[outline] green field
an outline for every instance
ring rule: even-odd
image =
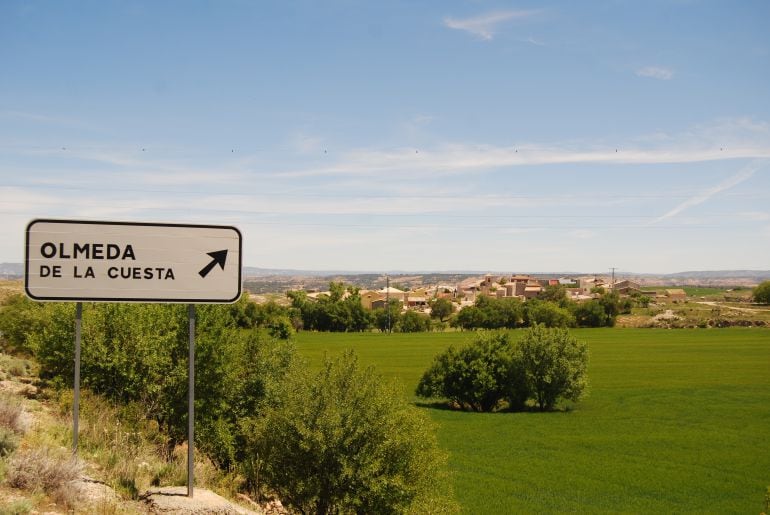
[[[763,329],[683,330],[627,329],[575,330],[579,339],[588,342],[591,353],[589,397],[569,411],[553,413],[513,413],[477,414],[425,408],[438,424],[440,443],[449,453],[455,480],[455,495],[466,513],[576,512],[677,513],[760,513],[766,488],[770,483],[770,331]],[[429,333],[409,335],[302,333],[296,338],[300,352],[316,364],[327,351],[333,354],[354,347],[364,363],[374,363],[381,375],[400,378],[410,399],[418,379],[434,355],[452,343],[460,344],[472,337],[467,333]]]

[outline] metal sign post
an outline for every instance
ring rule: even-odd
[[[73,446],[72,451],[73,455],[77,455],[78,445],[79,421],[80,380],[81,342],[82,308],[82,302],[76,302],[75,329],[75,345],[74,368],[74,384],[73,407]]]
[[[191,303],[188,307],[189,331],[188,375],[188,454],[187,485],[188,497],[193,498],[194,480],[194,397],[195,369],[194,365],[195,359],[195,307]]]

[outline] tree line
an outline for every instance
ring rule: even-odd
[[[436,298],[429,303],[430,315],[412,310],[403,310],[401,301],[392,298],[387,306],[370,310],[363,307],[359,288],[338,282],[330,282],[330,294],[311,299],[305,291],[291,291],[286,294],[292,302],[288,308],[272,303],[256,309],[268,314],[266,318],[283,320],[295,330],[342,332],[358,332],[376,329],[385,332],[420,332],[445,329],[449,326],[465,330],[482,329],[510,329],[540,325],[548,327],[612,327],[619,314],[629,313],[634,305],[646,306],[649,301],[648,297],[622,298],[615,292],[596,291],[597,298],[580,302],[569,300],[564,286],[548,286],[540,296],[525,302],[517,298],[501,298],[479,295],[473,305],[464,307],[455,313],[455,305],[449,298]]]

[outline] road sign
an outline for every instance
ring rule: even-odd
[[[28,224],[26,232],[25,289],[28,296],[35,300],[68,301],[201,303],[234,303],[241,295],[242,239],[239,230],[231,226],[222,226],[98,221],[34,220]]]

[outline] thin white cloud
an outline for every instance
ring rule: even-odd
[[[546,43],[533,37],[529,37],[522,40],[522,41],[530,44],[536,46],[546,46]]]
[[[757,160],[750,163],[734,175],[714,186],[686,200],[648,224],[653,225],[675,216],[692,207],[700,204],[710,199],[720,193],[734,187],[750,178],[767,163]]]
[[[448,17],[444,19],[444,25],[449,28],[467,32],[483,40],[492,40],[499,25],[504,22],[511,20],[528,18],[538,13],[536,10],[508,10],[491,12],[468,18],[452,18]]]
[[[569,236],[573,238],[582,240],[591,239],[597,236],[597,233],[594,231],[586,229],[577,229],[569,232]]]
[[[38,124],[47,125],[61,126],[73,128],[88,129],[95,129],[96,127],[83,121],[70,118],[22,111],[8,110],[0,111],[0,118],[7,118],[25,121]]]
[[[636,70],[636,75],[642,77],[652,78],[660,80],[668,80],[672,79],[674,75],[674,71],[668,68],[661,67],[657,66],[648,66]]]
[[[612,164],[661,164],[706,162],[733,159],[755,159],[770,158],[770,125],[748,119],[730,119],[696,127],[680,134],[672,135],[655,134],[653,138],[639,138],[617,147],[598,147],[594,142],[574,143],[568,146],[561,144],[525,144],[514,146],[476,145],[461,143],[445,143],[432,148],[406,148],[389,150],[371,149],[359,149],[346,152],[334,164],[276,172],[275,177],[302,177],[344,175],[364,177],[382,173],[401,174],[410,177],[416,173],[435,176],[482,172],[507,167],[541,165],[595,163]]]
[[[766,212],[758,211],[749,211],[745,212],[739,212],[736,216],[744,220],[749,221],[757,222],[770,220],[770,213]]]

